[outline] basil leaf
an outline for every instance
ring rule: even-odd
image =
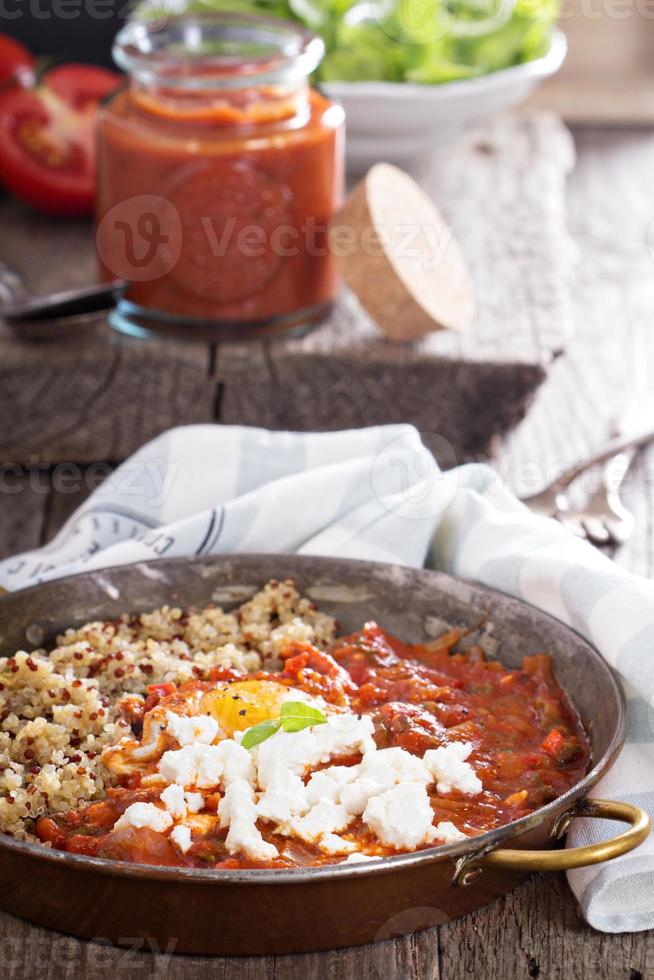
[[[327,723],[327,719],[323,713],[314,707],[303,702],[288,701],[281,706],[281,713],[278,719],[264,721],[254,726],[247,731],[240,743],[242,747],[249,750],[269,738],[282,728],[286,732],[297,732],[314,725]]]
[[[267,739],[276,733],[280,728],[282,724],[281,719],[267,720],[257,724],[247,731],[240,743],[242,747],[249,750]]]
[[[303,702],[287,701],[281,706],[281,724],[285,732],[297,732],[314,725],[327,723],[327,720],[324,714],[316,708]]]

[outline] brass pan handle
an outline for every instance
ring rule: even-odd
[[[595,844],[567,849],[536,851],[512,849],[498,849],[483,856],[478,863],[480,867],[493,867],[525,872],[532,871],[562,871],[602,863],[627,853],[641,844],[649,834],[651,822],[647,813],[641,808],[624,803],[594,799],[586,799],[581,810],[574,813],[572,817],[596,817],[630,823],[629,829],[609,840]]]

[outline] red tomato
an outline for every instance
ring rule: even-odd
[[[6,34],[0,34],[0,86],[17,81],[21,84],[28,85],[32,83],[34,79],[33,71],[35,60],[26,47]]]
[[[115,73],[100,67],[72,63],[55,67],[48,71],[45,79],[47,87],[79,111],[92,105],[94,109],[96,104],[116,88],[122,78]]]
[[[120,83],[120,76],[100,68],[81,65],[67,65],[51,70],[37,86],[29,89],[13,87],[0,93],[0,179],[11,192],[30,205],[47,213],[63,215],[82,215],[92,212],[95,192],[94,116],[99,100],[111,92]]]

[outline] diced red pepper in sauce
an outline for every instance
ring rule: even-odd
[[[151,685],[147,688],[147,696],[144,708],[144,714],[151,710],[165,697],[174,693],[176,689],[174,684],[170,683],[161,683],[163,684]]]
[[[558,729],[552,729],[552,730],[543,741],[542,748],[551,756],[555,757],[560,750],[564,743],[564,737]]]
[[[253,675],[322,696],[327,701],[357,713],[369,713],[374,720],[377,748],[398,746],[416,755],[451,742],[469,742],[474,748],[468,759],[484,786],[477,796],[467,796],[456,790],[442,794],[430,787],[435,822],[450,821],[467,835],[478,834],[514,821],[564,793],[586,773],[590,755],[589,743],[573,706],[555,679],[550,658],[541,654],[525,657],[520,669],[510,669],[487,659],[478,645],[459,651],[462,631],[454,631],[429,644],[406,645],[371,622],[356,634],[338,640],[328,655],[305,643],[290,643],[283,655],[283,670]],[[258,823],[264,838],[278,846],[279,858],[265,865],[225,851],[226,831],[213,822],[213,829],[194,842],[185,855],[178,853],[165,834],[130,827],[112,830],[120,815],[134,802],[157,802],[161,789],[141,787],[138,774],[119,787],[107,790],[106,799],[85,805],[63,816],[44,816],[35,824],[38,836],[53,847],[125,861],[204,867],[229,868],[314,866],[337,861],[311,844],[276,834],[270,824]],[[154,685],[147,692],[146,710],[178,705],[189,693],[214,689],[217,682],[244,679],[240,672],[220,669],[212,681],[193,681],[177,688],[171,684]],[[346,836],[382,855],[395,852],[379,843],[359,817],[347,829]],[[215,814],[221,796],[215,791],[205,794],[204,814]],[[360,755],[351,755],[326,764],[355,765]]]

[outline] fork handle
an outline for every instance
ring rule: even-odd
[[[565,470],[552,482],[551,489],[555,492],[561,492],[565,490],[583,473],[588,469],[609,459],[631,448],[637,449],[654,440],[654,429],[649,428],[634,435],[614,438],[604,445],[602,449],[589,456]]]

